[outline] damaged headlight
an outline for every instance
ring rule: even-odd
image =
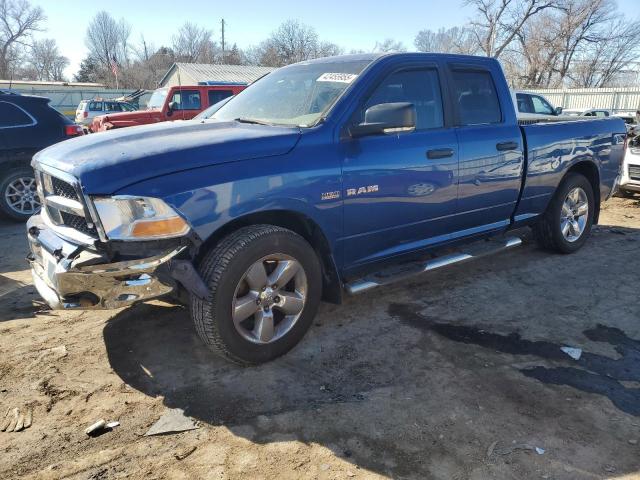
[[[184,219],[177,214],[173,209],[160,199],[149,197],[115,196],[111,197],[93,197],[93,201],[105,233],[108,238],[118,240],[145,240],[171,238],[185,235],[189,230],[189,226]]]

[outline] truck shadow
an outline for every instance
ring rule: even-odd
[[[588,393],[593,393],[606,396],[621,411],[636,416],[640,416],[640,388],[630,388],[620,382],[640,382],[640,340],[631,339],[620,329],[599,324],[594,328],[586,330],[582,333],[589,339],[596,342],[605,342],[613,346],[620,357],[616,359],[584,351],[578,360],[573,361],[560,349],[563,345],[545,341],[532,341],[524,339],[518,334],[503,335],[489,332],[472,326],[456,325],[440,323],[421,314],[419,305],[403,304],[390,304],[389,314],[403,322],[416,328],[430,331],[455,342],[478,345],[492,350],[513,355],[528,355],[574,365],[548,368],[541,366],[519,370],[526,376],[547,384],[566,385]]]

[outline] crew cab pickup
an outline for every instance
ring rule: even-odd
[[[245,84],[217,84],[213,85],[179,86],[159,88],[153,93],[148,102],[147,109],[96,116],[90,124],[89,131],[93,133],[119,128],[149,124],[174,120],[186,120],[191,119],[207,108],[221,101],[238,93],[246,88]]]
[[[574,253],[585,243],[603,202],[614,192],[625,150],[625,122],[614,118],[520,126],[502,69],[495,59],[468,56],[408,54],[353,55],[309,61],[278,69],[235,96],[208,119],[131,128],[72,140],[41,151],[33,161],[43,205],[42,213],[27,222],[33,278],[39,292],[53,309],[117,308],[170,293],[186,302],[200,338],[214,351],[242,364],[255,364],[279,357],[299,342],[311,324],[321,299],[339,303],[344,296],[382,288],[391,281],[520,244],[513,229],[530,225],[542,247],[562,253]]]

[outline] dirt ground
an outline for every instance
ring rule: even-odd
[[[33,407],[33,426],[18,433],[0,433],[0,477],[56,479],[168,478],[175,479],[278,478],[588,479],[640,479],[640,306],[638,302],[638,273],[640,269],[640,202],[615,198],[604,207],[600,223],[585,249],[569,257],[542,252],[530,242],[512,251],[427,275],[346,301],[342,306],[323,305],[315,325],[297,348],[281,359],[261,367],[239,368],[213,356],[200,344],[185,309],[157,301],[114,312],[51,312],[43,309],[32,286],[24,257],[27,249],[22,225],[0,223],[0,416],[10,408]],[[168,408],[181,408],[200,425],[197,430],[155,437],[142,436]],[[94,439],[83,430],[100,418],[119,421],[122,425]],[[559,349],[563,346],[581,347],[583,355],[576,361]]]

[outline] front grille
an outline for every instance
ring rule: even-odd
[[[61,196],[69,199],[78,200],[78,196],[75,187],[69,183],[55,177],[51,177],[51,180],[53,192],[51,192],[55,195]]]
[[[629,165],[628,170],[629,176],[632,180],[636,180],[640,181],[640,165]]]
[[[43,198],[42,200],[43,210],[51,222],[56,226],[65,227],[76,231],[86,236],[98,238],[98,233],[90,217],[88,217],[86,206],[83,196],[80,192],[80,188],[69,180],[57,177],[46,172],[40,171],[36,171],[36,178],[39,184],[39,190]]]
[[[90,236],[97,237],[97,232],[95,226],[89,227],[85,217],[80,216],[61,211],[60,214],[62,220],[62,224],[67,227],[72,228]]]

